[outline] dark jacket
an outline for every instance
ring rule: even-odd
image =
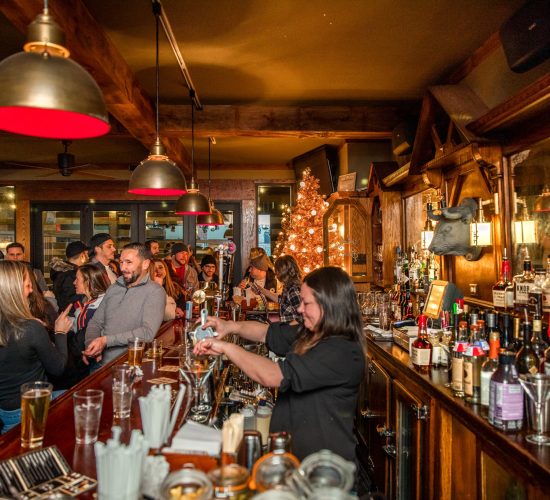
[[[53,283],[53,292],[57,300],[59,311],[63,311],[69,304],[73,304],[81,299],[81,296],[77,295],[74,284],[76,277],[77,266],[69,262],[61,260],[60,258],[54,257],[50,262],[50,277]]]

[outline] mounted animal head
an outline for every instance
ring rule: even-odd
[[[431,220],[438,221],[429,250],[438,255],[454,255],[463,256],[470,261],[474,261],[479,259],[481,252],[481,247],[470,246],[470,224],[476,214],[478,206],[477,202],[472,198],[465,198],[458,207],[448,207],[441,209],[441,214],[434,214],[432,209],[428,211],[428,216]]]

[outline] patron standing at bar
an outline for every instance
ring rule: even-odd
[[[186,290],[196,290],[199,286],[198,276],[196,270],[189,264],[189,260],[191,253],[189,249],[189,245],[182,243],[174,243],[171,248],[171,260],[167,261],[168,266],[172,280],[176,282]]]
[[[115,258],[116,250],[112,237],[107,233],[98,233],[91,238],[89,254],[91,263],[96,264],[103,272],[108,284],[113,284],[117,279],[117,275],[111,266]]]
[[[201,261],[201,271],[198,276],[199,282],[212,282],[217,285],[219,278],[216,272],[216,258],[212,255],[205,255]]]
[[[218,333],[218,339],[206,339],[196,344],[195,351],[200,354],[225,355],[252,379],[267,387],[278,387],[279,393],[271,421],[270,432],[285,431],[292,433],[292,452],[300,459],[321,449],[328,449],[351,461],[355,460],[355,439],[353,430],[359,385],[363,378],[365,365],[361,317],[352,280],[341,268],[326,267],[314,271],[307,275],[301,288],[301,304],[298,311],[303,315],[304,326],[276,323],[270,325],[254,322],[235,322],[209,317],[205,326],[212,326]],[[230,333],[236,333],[249,340],[265,341],[269,349],[285,359],[277,363],[247,351],[235,344],[220,340]]]
[[[151,255],[148,249],[142,243],[131,243],[124,246],[121,253],[120,262],[122,275],[107,291],[99,307],[88,325],[85,336],[86,349],[82,354],[89,358],[95,358],[99,363],[103,364],[115,358],[127,350],[128,340],[137,337],[150,342],[155,336],[162,322],[164,314],[166,301],[166,294],[163,288],[150,279],[149,267],[151,262]]]

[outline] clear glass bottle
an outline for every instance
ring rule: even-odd
[[[415,370],[424,374],[429,374],[432,362],[432,354],[433,348],[428,339],[427,324],[427,317],[422,313],[418,318],[418,337],[412,342],[411,357],[411,361]]]
[[[523,273],[515,276],[514,279],[514,307],[518,312],[528,305],[529,292],[532,286],[534,286],[535,277],[532,271],[531,259],[529,255],[527,254],[524,259],[523,266]]]
[[[523,345],[516,354],[515,365],[519,374],[525,374],[529,373],[533,374],[538,372],[540,365],[539,359],[533,349],[531,341],[531,326],[528,321],[521,322],[521,327],[523,339]]]
[[[520,430],[523,424],[524,408],[524,396],[523,389],[519,383],[518,374],[514,364],[514,353],[507,351],[502,351],[499,354],[497,371],[492,376],[490,382],[489,408],[488,417],[489,423],[501,430],[505,432],[514,432]]]
[[[489,405],[490,381],[491,377],[498,367],[498,355],[500,348],[500,338],[498,330],[491,330],[489,338],[489,356],[483,364],[481,368],[481,397],[480,395],[482,410],[482,415],[485,416]]]
[[[510,279],[511,275],[511,267],[506,253],[506,249],[505,247],[501,267],[501,276],[499,281],[494,285],[492,290],[493,294],[493,306],[496,311],[505,311],[513,309],[514,303],[514,286]]]
[[[468,348],[469,344],[468,338],[467,323],[464,321],[459,321],[458,328],[456,335],[457,339],[453,346],[451,366],[451,389],[455,397],[464,397],[464,355]]]

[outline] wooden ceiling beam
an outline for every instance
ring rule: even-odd
[[[139,83],[121,54],[89,12],[82,0],[49,0],[49,11],[66,35],[66,45],[71,53],[71,57],[89,71],[103,91],[108,110],[128,131],[149,150],[156,138],[154,109],[150,98]],[[25,33],[29,24],[43,8],[43,0],[1,0],[0,11],[16,28]],[[190,158],[182,143],[176,137],[160,137],[168,155],[186,174],[190,174]]]
[[[391,139],[391,131],[417,104],[405,103],[403,104],[377,104],[358,106],[261,106],[205,105],[202,112],[195,113],[195,134],[199,137],[226,137],[230,136],[251,137],[276,137],[289,138],[319,137],[334,139]],[[179,137],[188,136],[191,131],[191,114],[190,107],[186,105],[160,105],[161,135],[165,137]]]

